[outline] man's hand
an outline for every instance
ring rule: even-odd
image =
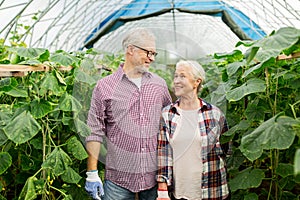
[[[86,177],[85,189],[90,196],[94,199],[97,200],[101,200],[101,198],[104,194],[104,191],[102,182],[98,174],[98,170],[92,170],[94,171],[90,171],[86,172],[87,178]]]
[[[155,200],[170,200],[170,198],[168,194],[168,190],[166,189],[158,189],[157,193],[158,195],[157,199]]]

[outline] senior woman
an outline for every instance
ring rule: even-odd
[[[229,190],[227,182],[227,176],[225,160],[226,155],[231,151],[230,143],[220,144],[219,140],[222,133],[226,132],[228,128],[225,116],[219,108],[206,102],[197,96],[205,79],[205,72],[201,65],[195,61],[185,61],[181,60],[176,65],[176,69],[173,84],[175,95],[179,98],[176,102],[164,108],[162,112],[160,131],[158,139],[158,173],[157,177],[158,185],[158,196],[157,200],[181,199],[196,200],[220,200],[229,199]],[[172,189],[168,193],[168,187]]]

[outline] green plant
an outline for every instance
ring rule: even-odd
[[[274,32],[261,40],[248,42],[241,42],[236,45],[243,45],[248,48],[244,54],[238,50],[225,54],[215,54],[210,65],[206,63],[222,79],[217,88],[205,98],[224,109],[231,128],[222,138],[222,142],[233,140],[234,148],[233,154],[228,161],[230,180],[230,186],[233,193],[232,199],[299,199],[300,189],[299,157],[300,141],[300,120],[299,116],[300,104],[300,60],[296,58],[288,60],[278,60],[277,57],[281,54],[289,55],[295,52],[300,52],[300,30],[290,27],[286,27]],[[223,102],[228,102],[225,106]]]
[[[17,47],[5,46],[1,43],[2,48],[0,60],[1,64],[46,65],[50,71],[32,72],[23,77],[0,78],[0,141],[1,149],[0,156],[1,160],[0,169],[0,199],[89,199],[83,189],[87,154],[82,142],[91,131],[85,123],[90,104],[93,89],[97,80],[110,74],[115,71],[123,60],[123,54],[116,55],[100,52],[90,49],[84,52],[79,51],[70,53],[61,50],[51,53],[45,48],[26,48],[21,45]],[[71,66],[72,70],[62,71],[60,66]],[[104,166],[100,164],[100,172],[103,178]]]
[[[0,188],[1,194],[0,199],[73,199],[74,197],[84,199],[88,198],[83,188],[86,165],[87,154],[81,140],[91,132],[85,123],[88,108],[92,90],[97,80],[108,73],[96,70],[92,59],[97,53],[91,49],[85,52],[68,53],[61,50],[51,53],[47,49],[18,47],[7,47],[2,44],[1,63],[11,64],[10,55],[15,53],[19,58],[17,64],[32,65],[42,64],[48,66],[50,70],[43,72],[29,72],[28,76],[3,78],[0,79],[0,144],[1,149],[0,156],[1,160],[0,169]],[[59,66],[72,66],[72,70],[61,71]]]
[[[10,64],[15,63],[33,65],[41,64],[49,66],[50,70],[46,72],[31,72],[25,77],[0,78],[0,160],[0,199],[88,199],[83,189],[87,155],[81,141],[90,131],[85,122],[92,90],[97,80],[112,73],[123,60],[123,55],[117,55],[107,54],[90,49],[85,52],[78,52],[68,53],[61,50],[51,53],[47,49],[4,46],[4,41],[0,39],[0,64]],[[261,40],[249,42],[241,42],[236,45],[245,45],[249,49],[244,53],[238,50],[225,54],[218,54],[198,61],[206,68],[208,82],[200,95],[208,101],[220,107],[225,113],[231,128],[221,139],[221,143],[232,139],[233,143],[233,154],[227,161],[229,169],[230,186],[232,191],[232,199],[289,199],[299,199],[300,189],[300,126],[299,114],[300,106],[300,59],[280,60],[276,59],[279,54],[289,55],[295,52],[300,52],[300,30],[287,27],[274,32],[269,36]],[[171,70],[151,69],[155,73],[163,77],[171,90]],[[59,66],[72,66],[71,71],[61,71]],[[13,59],[12,54],[17,55],[17,60]]]

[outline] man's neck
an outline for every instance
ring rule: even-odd
[[[129,77],[127,78],[138,78],[142,77],[143,74],[137,70],[135,69],[136,68],[125,64],[124,63],[123,69],[124,73]]]

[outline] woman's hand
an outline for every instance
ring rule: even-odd
[[[158,196],[156,200],[170,200],[170,198],[168,194],[168,190],[166,189],[164,189],[158,188],[157,192]]]

